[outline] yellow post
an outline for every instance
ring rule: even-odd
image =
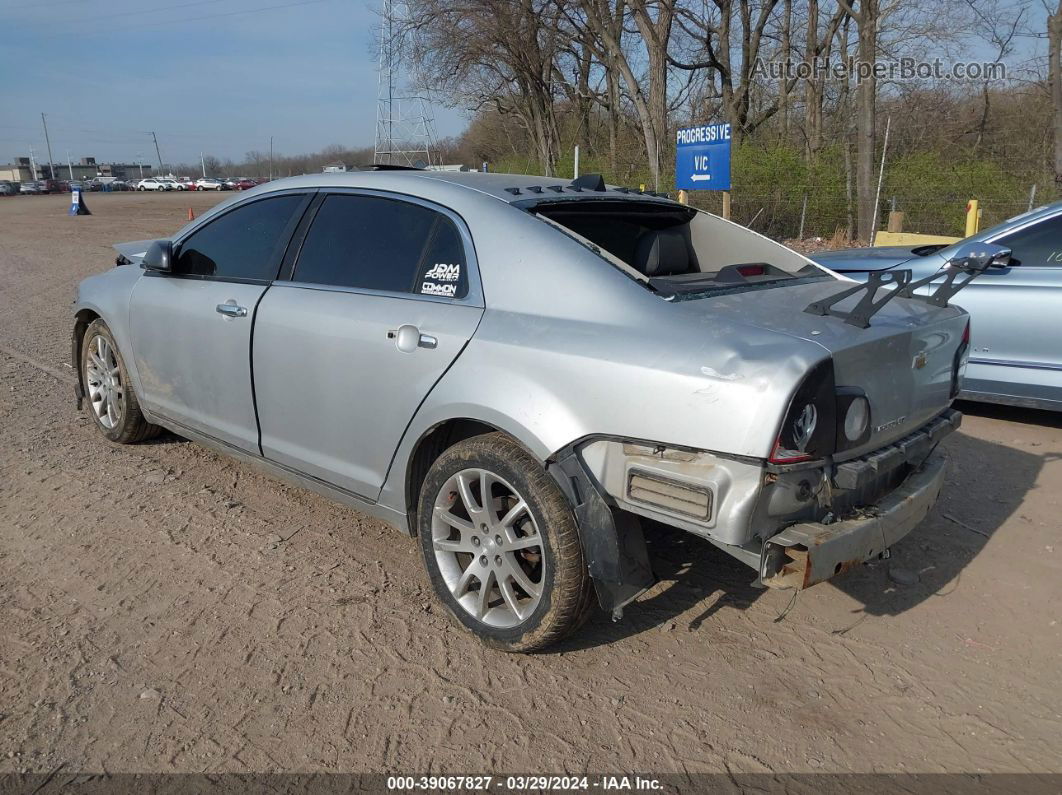
[[[688,191],[684,190],[678,190],[678,201],[680,204],[687,205],[689,202],[689,195]]]
[[[727,220],[730,220],[731,216],[731,196],[729,191],[723,191],[722,200],[722,217]]]
[[[980,217],[978,200],[972,199],[966,204],[966,213],[965,236],[968,237],[977,233],[979,229],[979,225]]]

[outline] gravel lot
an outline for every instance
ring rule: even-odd
[[[113,264],[112,242],[166,235],[183,225],[189,205],[199,212],[229,194],[138,194],[87,195],[92,217],[66,217],[67,196],[0,198],[0,771],[299,771],[484,772],[1062,771],[1062,538],[1062,418],[1055,414],[964,405],[966,424],[946,444],[953,460],[943,498],[928,520],[895,549],[893,558],[798,595],[750,588],[752,572],[707,544],[664,528],[650,527],[651,553],[662,582],[615,623],[597,615],[578,638],[552,653],[515,657],[487,651],[452,627],[424,584],[415,543],[382,525],[171,435],[140,446],[109,445],[73,407],[69,305],[76,282]]]

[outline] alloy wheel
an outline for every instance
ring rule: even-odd
[[[432,546],[441,575],[452,595],[462,609],[481,622],[496,628],[509,628],[519,625],[533,614],[543,596],[547,560],[540,530],[526,500],[504,479],[486,469],[470,468],[458,472],[448,479],[439,492],[434,503],[432,521]]]
[[[97,335],[89,343],[85,371],[85,377],[91,405],[97,419],[106,429],[113,429],[121,421],[123,386],[116,353],[110,341],[101,335]]]

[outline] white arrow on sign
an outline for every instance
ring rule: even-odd
[[[702,181],[711,181],[711,174],[691,174],[691,180],[695,182]]]

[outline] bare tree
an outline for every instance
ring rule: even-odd
[[[1053,110],[1054,162],[1054,172],[1056,185],[1062,186],[1062,0],[1060,0],[1054,11],[1049,13],[1047,22],[1049,73],[1049,79]]]
[[[871,239],[875,222],[874,216],[876,135],[876,103],[877,81],[873,69],[866,69],[859,82],[856,118],[857,141],[856,154],[857,237],[865,242]],[[880,19],[880,0],[836,0],[839,4],[856,23],[858,40],[857,51],[859,61],[865,65],[873,65],[876,61],[878,50],[878,27]]]
[[[824,29],[820,30],[820,9],[819,0],[807,0],[806,14],[807,18],[805,45],[805,60],[809,65],[830,60],[833,49],[833,43],[841,24],[847,17],[847,10],[839,5],[829,19]],[[819,72],[815,72],[804,83],[806,152],[809,160],[813,158],[822,146],[824,125],[823,121],[824,87],[824,76]]]
[[[555,13],[549,0],[408,0],[402,23],[416,67],[436,89],[446,93],[454,104],[476,112],[490,106],[502,114],[517,118],[531,137],[543,174],[553,175],[560,147],[555,100],[562,91],[557,82],[560,72],[556,66],[560,43]]]
[[[629,0],[628,4],[606,0],[556,0],[572,31],[587,46],[602,65],[620,76],[639,120],[651,178],[655,189],[660,189],[663,148],[668,132],[668,53],[675,13],[674,0]],[[647,65],[645,80],[640,79],[635,54],[626,51],[621,40],[625,18],[628,13],[640,35]]]
[[[757,112],[753,108],[753,92],[761,86],[757,83],[757,64],[761,58],[766,29],[780,0],[703,0],[680,8],[680,26],[696,45],[692,61],[672,56],[671,63],[678,68],[689,71],[704,70],[709,80],[719,83],[714,88],[715,95],[721,100],[723,111],[731,124],[733,139],[738,142],[776,114],[781,106],[781,96],[787,96],[797,81],[788,79],[778,97]]]
[[[1005,9],[1000,6],[999,0],[990,0],[991,5],[986,4],[986,0],[965,0],[974,21],[974,31],[990,43],[996,48],[995,61],[1001,61],[1012,53],[1016,38],[1022,33],[1028,9],[1024,3],[1011,4]],[[977,123],[974,148],[979,149],[984,141],[989,118],[992,95],[990,88],[990,81],[987,77],[982,84],[982,109]]]

